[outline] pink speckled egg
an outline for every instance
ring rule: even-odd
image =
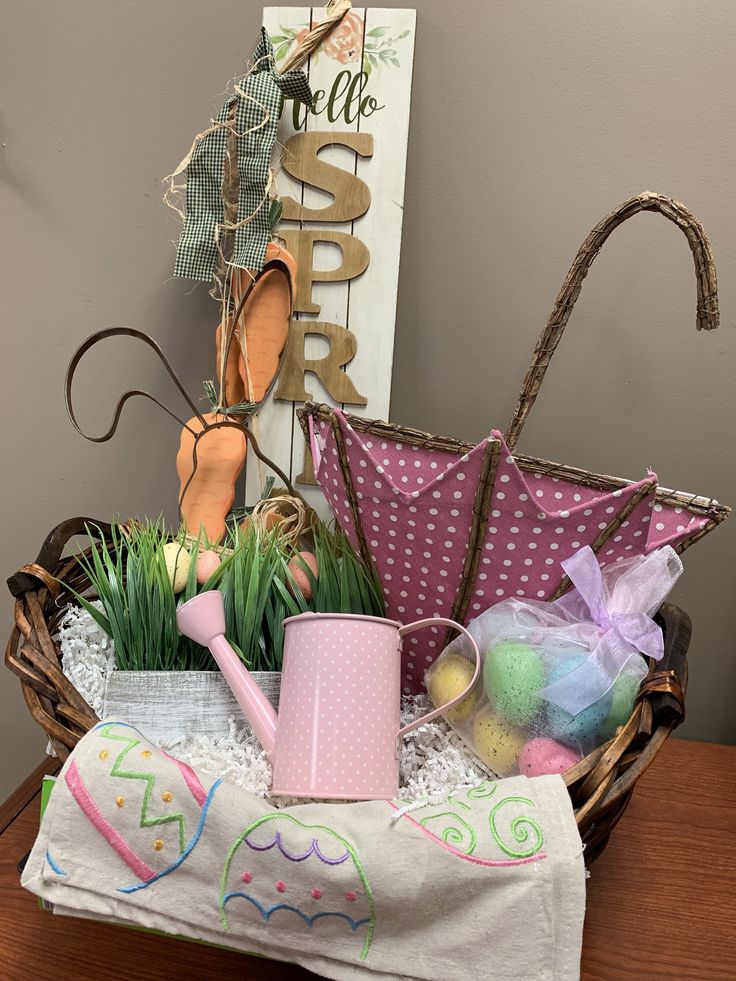
[[[197,582],[201,585],[205,583],[221,564],[220,556],[214,550],[205,550],[199,553],[196,564],[196,574]]]
[[[293,578],[295,587],[298,588],[302,595],[307,601],[312,597],[312,583],[304,568],[304,564],[309,568],[316,579],[318,570],[316,557],[312,552],[306,551],[301,551],[298,555],[288,563],[288,570]]]
[[[538,737],[532,739],[525,743],[520,752],[518,762],[519,773],[530,776],[537,776],[547,774],[563,774],[580,760],[581,756],[574,750],[550,738]]]

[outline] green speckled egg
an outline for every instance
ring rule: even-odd
[[[505,642],[492,647],[488,652],[484,667],[484,684],[488,698],[495,711],[515,725],[527,724],[538,712],[544,703],[535,693],[545,685],[545,670],[539,655],[528,645],[510,642]]]
[[[640,685],[639,678],[623,672],[616,680],[611,690],[612,702],[608,716],[602,728],[602,735],[607,739],[613,737],[617,728],[626,724],[631,714],[634,701]]]

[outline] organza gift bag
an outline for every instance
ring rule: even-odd
[[[663,634],[652,618],[683,570],[676,552],[669,546],[646,555],[623,560],[601,568],[592,549],[585,547],[561,564],[575,588],[555,602],[509,598],[486,611],[467,625],[480,650],[484,665],[475,688],[445,716],[485,764],[497,775],[562,773],[597,746],[613,736],[629,717],[638,689],[648,670],[645,656],[659,661],[663,655]],[[468,643],[461,637],[449,644],[425,674],[425,682],[432,701],[439,706],[466,687],[474,669]]]

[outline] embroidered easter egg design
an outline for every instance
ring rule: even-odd
[[[352,844],[328,826],[305,824],[287,813],[266,814],[248,825],[231,846],[226,859],[219,899],[220,919],[225,930],[236,930],[239,919],[250,924],[260,921],[278,931],[282,940],[285,932],[301,934],[306,930],[314,936],[334,937],[355,934],[361,940],[360,959],[365,959],[370,948],[375,927],[375,904],[365,871]]]
[[[72,762],[65,772],[64,780],[69,793],[92,825],[135,876],[137,882],[120,886],[118,891],[129,893],[145,888],[176,869],[184,862],[198,842],[212,798],[221,781],[217,779],[207,791],[193,770],[186,764],[149,747],[133,727],[123,723],[99,724],[94,731],[97,736],[92,753]]]

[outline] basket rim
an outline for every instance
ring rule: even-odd
[[[358,432],[395,439],[412,446],[440,450],[462,456],[479,445],[448,436],[439,436],[417,429],[377,419],[341,412],[352,428]],[[520,470],[560,478],[598,490],[615,490],[625,488],[635,481],[628,479],[595,472],[514,451],[513,457]],[[675,505],[701,517],[708,516],[717,525],[732,513],[732,506],[720,504],[716,499],[658,486],[655,495],[658,502]],[[334,407],[327,404],[309,401],[296,410],[301,425],[308,439],[308,420],[311,415],[323,421],[330,421],[334,412]]]

